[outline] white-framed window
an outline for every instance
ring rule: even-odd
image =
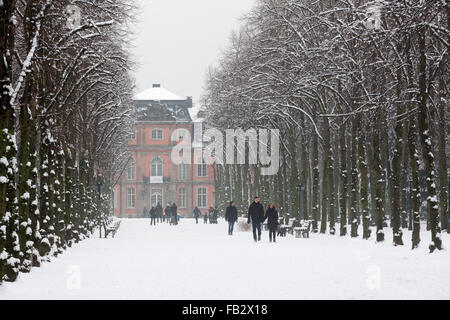
[[[128,180],[136,180],[136,163],[134,159],[135,158],[130,158],[129,163],[128,161],[127,176]]]
[[[127,207],[130,209],[135,209],[136,207],[136,189],[134,188],[128,188],[127,191]]]
[[[197,177],[207,177],[207,166],[203,158],[201,159],[199,159],[199,161],[197,165]]]
[[[159,157],[156,157],[151,160],[151,176],[154,177],[161,177],[163,176],[164,168],[164,164],[163,160]]]
[[[187,168],[186,164],[182,163],[178,165],[178,179],[181,180],[186,180],[187,176]]]
[[[180,208],[186,208],[186,189],[184,188],[180,188],[178,192],[178,201]]]
[[[178,134],[178,141],[185,141],[187,138],[188,132],[186,130],[182,129],[179,129],[177,130]]]
[[[207,203],[208,197],[207,192],[207,188],[206,188],[201,187],[197,189],[197,206],[200,208],[207,208]]]
[[[156,207],[158,203],[162,205],[163,203],[163,198],[162,193],[163,193],[162,189],[152,189],[151,192],[151,201],[150,206],[154,206]]]
[[[151,132],[151,136],[152,140],[163,140],[163,130],[159,129],[153,129]]]

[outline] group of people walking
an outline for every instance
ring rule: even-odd
[[[279,216],[274,203],[270,203],[265,211],[258,197],[254,197],[253,201],[248,208],[247,223],[252,225],[253,238],[255,242],[261,241],[261,226],[267,219],[267,225],[269,232],[269,238],[270,242],[276,242],[276,234],[279,222]],[[160,203],[153,205],[151,209],[147,212],[147,208],[144,208],[144,216],[150,215],[151,220],[149,225],[156,225],[157,222],[168,223],[172,225],[178,225],[178,218],[177,207],[175,203],[169,204],[163,209]],[[235,224],[238,220],[238,212],[234,202],[232,200],[227,208],[226,207],[225,219],[228,223],[228,235],[232,236],[234,231]],[[207,213],[206,211],[203,216],[204,224],[210,223],[217,223],[218,213],[217,208],[210,207]],[[193,211],[196,222],[198,224],[203,212],[197,207]]]
[[[156,225],[156,223],[169,223],[172,225],[178,225],[178,218],[177,207],[175,203],[169,204],[163,209],[162,205],[158,201],[158,205],[153,205],[149,211],[145,206],[143,212],[144,217],[146,216],[150,216],[150,225]]]
[[[270,242],[276,242],[276,232],[278,227],[279,221],[278,223],[279,216],[274,203],[269,203],[266,211],[261,203],[259,197],[256,196],[253,201],[248,210],[247,223],[252,225],[253,238],[255,242],[261,241],[261,226],[267,219],[267,226],[269,230],[269,238]],[[234,226],[238,219],[238,214],[237,209],[234,202],[232,201],[226,210],[225,219],[228,223],[228,233],[230,236],[233,234]]]
[[[218,209],[216,208],[210,207],[207,213],[206,211],[203,216],[204,224],[208,224],[208,222],[211,224],[215,224],[217,223],[218,213]],[[195,220],[197,225],[199,222],[199,220],[202,214],[201,210],[196,206],[194,210],[193,211]]]

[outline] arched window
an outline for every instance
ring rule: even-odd
[[[151,176],[154,177],[162,177],[163,175],[164,169],[163,167],[164,163],[162,159],[158,157],[156,157],[151,160]]]
[[[127,176],[128,180],[136,180],[136,163],[134,159],[135,158],[130,158],[129,163],[128,161]]]
[[[155,207],[159,204],[163,205],[161,204],[163,203],[162,190],[160,189],[153,189],[151,195],[151,201],[150,206],[155,206]]]

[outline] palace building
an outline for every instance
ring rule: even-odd
[[[176,203],[180,215],[190,216],[196,205],[203,213],[214,204],[214,174],[212,166],[204,164],[183,164],[175,165],[171,160],[172,149],[178,142],[171,140],[176,129],[179,142],[189,136],[193,138],[194,125],[191,115],[193,105],[191,97],[185,98],[180,97],[163,88],[158,84],[154,84],[151,88],[137,95],[134,100],[136,122],[133,127],[134,131],[128,143],[130,156],[126,167],[114,189],[114,212],[117,217],[142,217],[144,207],[148,209],[159,202],[164,207],[169,203]]]

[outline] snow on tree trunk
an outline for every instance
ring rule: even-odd
[[[419,87],[420,91],[419,96],[419,110],[418,114],[419,134],[426,179],[427,201],[427,211],[430,217],[431,237],[431,242],[429,246],[431,253],[436,249],[441,250],[442,248],[442,241],[440,237],[441,229],[440,230],[439,210],[436,186],[433,147],[428,121],[428,95],[429,93],[427,87],[427,66],[426,45],[427,33],[425,29],[421,29],[421,35],[418,40],[419,46],[420,61],[418,66],[419,80]]]

